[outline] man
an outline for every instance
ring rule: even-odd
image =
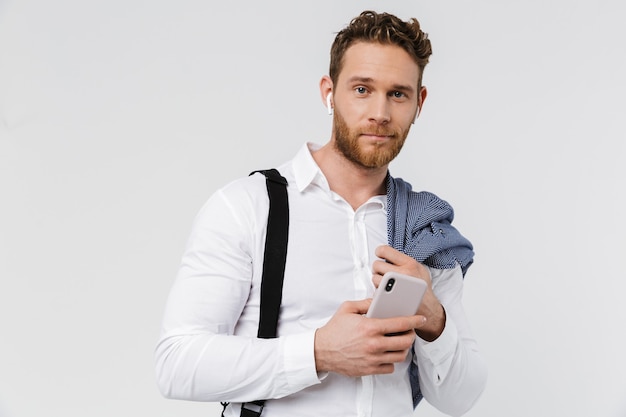
[[[201,401],[229,401],[226,416],[240,416],[241,403],[266,399],[263,416],[410,416],[421,396],[444,413],[461,416],[474,404],[485,386],[486,370],[466,321],[461,302],[463,275],[473,256],[470,244],[451,227],[452,209],[430,193],[411,193],[409,185],[388,175],[388,165],[398,154],[428,94],[421,83],[423,70],[431,53],[430,42],[415,19],[405,23],[393,15],[365,11],[338,34],[332,46],[329,76],[323,77],[320,84],[321,97],[334,113],[331,139],[326,145],[305,144],[293,160],[277,168],[288,181],[289,239],[277,339],[256,338],[259,316],[259,293],[269,204],[264,177],[259,174],[237,180],[214,193],[198,214],[164,315],[162,335],[156,350],[159,387],[165,397]],[[426,279],[428,287],[417,315],[384,319],[365,318],[375,288],[388,270]],[[416,222],[415,236],[404,236],[407,220]]]

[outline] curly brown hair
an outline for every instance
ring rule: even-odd
[[[337,34],[331,48],[329,76],[335,84],[343,65],[343,57],[347,49],[356,42],[374,42],[399,46],[403,49],[414,59],[420,70],[418,88],[421,87],[423,71],[429,60],[432,50],[430,41],[427,34],[421,30],[419,22],[414,17],[405,22],[390,13],[379,13],[367,10],[363,12],[352,20],[349,24]]]

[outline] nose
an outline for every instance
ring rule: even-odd
[[[390,111],[388,98],[385,94],[370,98],[369,119],[370,121],[379,124],[385,124],[389,122],[390,118]]]

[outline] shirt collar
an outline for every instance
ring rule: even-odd
[[[310,185],[314,184],[329,190],[328,182],[310,153],[321,148],[321,145],[309,142],[304,144],[293,159],[293,168],[296,188],[301,192],[305,190]]]
[[[331,191],[326,178],[312,156],[312,152],[321,148],[321,145],[309,142],[306,142],[300,149],[293,160],[293,169],[296,186],[299,192],[304,191],[309,185],[316,185],[330,193]],[[386,195],[372,196],[368,202],[377,204],[383,210],[387,213],[387,199]]]

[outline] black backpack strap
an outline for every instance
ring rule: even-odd
[[[269,197],[269,207],[267,231],[265,245],[260,301],[260,315],[258,333],[259,338],[275,338],[281,301],[287,251],[289,220],[289,210],[287,192],[287,180],[275,169],[262,171],[254,171],[263,173],[266,177],[266,185]]]
[[[243,403],[241,409],[240,417],[259,417],[263,411],[265,400],[259,400],[257,401]]]
[[[257,336],[261,338],[276,338],[277,327],[281,301],[287,251],[289,220],[289,211],[287,189],[287,181],[276,169],[253,171],[250,175],[259,172],[266,176],[266,183],[269,199],[269,206],[267,230],[265,246],[260,297],[260,311],[259,326]],[[259,400],[242,404],[240,417],[259,417],[263,411],[265,400]],[[222,403],[225,409],[228,404]]]

